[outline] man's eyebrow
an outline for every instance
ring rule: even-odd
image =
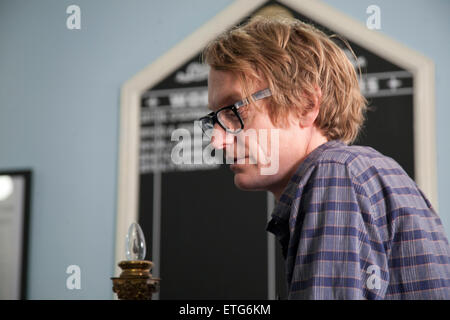
[[[226,106],[230,105],[239,101],[242,100],[242,97],[240,93],[236,92],[228,95],[220,99],[216,105],[212,107],[210,103],[208,103],[208,109],[214,111]]]

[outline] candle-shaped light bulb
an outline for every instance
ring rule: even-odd
[[[126,256],[127,260],[144,260],[146,253],[146,246],[143,232],[141,228],[137,223],[134,222],[130,225],[126,239]]]

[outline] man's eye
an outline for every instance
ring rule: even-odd
[[[230,117],[228,116],[233,116],[234,114],[234,113],[231,109],[227,109],[222,111],[223,115]]]
[[[238,110],[239,115],[243,118],[245,118],[247,116],[247,112],[244,110]]]

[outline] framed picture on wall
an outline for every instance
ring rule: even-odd
[[[30,210],[31,180],[32,174],[31,170],[13,171],[0,171],[0,285],[0,300],[26,299],[27,273],[27,261]]]

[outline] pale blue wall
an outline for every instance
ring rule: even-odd
[[[34,175],[34,183],[30,242],[29,297],[35,299],[108,299],[112,297],[109,277],[113,275],[118,139],[119,89],[121,84],[195,30],[233,1],[227,0],[153,1],[87,0],[67,1],[55,0],[27,1],[0,0],[0,170],[19,168],[32,168]],[[450,137],[450,113],[446,103],[450,97],[449,60],[450,2],[445,0],[421,1],[400,0],[356,1],[328,0],[327,2],[364,23],[366,17],[365,8],[371,4],[380,5],[382,12],[382,32],[432,58],[436,62],[438,160],[440,211],[448,232],[450,228],[450,198],[447,191],[450,186],[450,150],[446,140]],[[66,29],[66,7],[71,4],[80,5],[82,13],[82,30],[70,31]],[[80,265],[82,273],[82,290],[66,290],[66,267],[72,264]]]

